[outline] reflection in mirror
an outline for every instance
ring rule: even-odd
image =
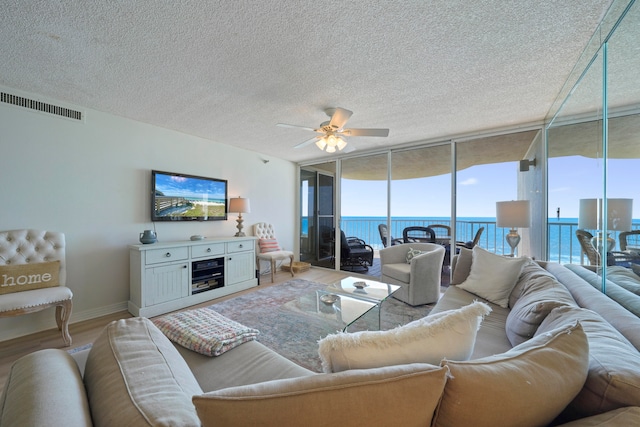
[[[640,4],[634,2],[617,27],[613,24],[620,14],[604,19],[615,30],[606,43],[599,47],[606,38],[608,29],[601,29],[583,59],[589,65],[587,70],[576,68],[577,81],[561,104],[547,130],[548,167],[549,255],[559,246],[557,258],[550,256],[551,261],[583,265],[601,276],[601,290],[627,308],[627,300],[622,301],[613,297],[620,294],[615,287],[634,280],[636,289],[640,288],[640,251],[636,252],[640,227],[638,216],[638,196],[640,192],[634,176],[640,166],[640,85],[637,71],[640,67],[640,50],[637,43],[640,26]],[[611,10],[621,10],[628,2],[615,2]],[[560,237],[557,241],[552,238],[554,231]],[[552,218],[555,210],[558,217]]]
[[[528,156],[537,139],[538,129],[524,132],[480,138],[457,143],[456,148],[456,240],[457,246],[472,247],[476,244],[492,252],[508,255],[512,252],[506,238],[512,227],[496,227],[496,202],[519,200],[530,200],[534,184],[526,179],[527,175],[536,174],[536,168],[533,164],[534,155]],[[517,231],[523,237],[518,247],[518,255],[531,255],[530,247],[529,230],[522,228]],[[527,171],[520,171],[520,162],[523,158],[527,165]]]

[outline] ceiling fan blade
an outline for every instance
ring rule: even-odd
[[[331,118],[329,125],[334,129],[341,129],[346,123],[353,113],[354,112],[338,107],[337,107]]]
[[[314,137],[307,140],[294,146],[294,148],[301,148],[311,144],[318,140],[318,139],[322,137],[319,136],[314,136]]]
[[[387,137],[389,134],[389,129],[385,129],[379,128],[380,129],[370,128],[368,129],[345,129],[339,133],[349,136],[366,136],[383,137]]]
[[[296,125],[287,124],[283,123],[277,123],[276,126],[288,128],[293,128],[306,130],[313,131],[318,131],[314,128]]]

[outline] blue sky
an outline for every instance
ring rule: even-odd
[[[196,198],[201,198],[206,195],[208,199],[225,199],[225,183],[223,182],[204,179],[191,178],[172,176],[156,173],[156,188],[161,191],[167,196],[176,196]]]
[[[459,217],[495,217],[495,201],[517,200],[517,182],[518,162],[504,163],[475,166],[458,172],[457,207]],[[578,218],[579,199],[602,197],[603,164],[601,159],[590,159],[578,156],[549,159],[549,217],[555,217],[557,208],[561,208],[561,218]],[[392,185],[392,199],[391,203],[393,216],[415,216],[450,217],[450,174],[426,178],[395,181]],[[386,198],[387,190],[385,181],[370,181],[342,180],[342,216],[386,216]],[[611,159],[608,163],[608,198],[632,198],[639,201],[640,192],[637,182],[637,173],[632,173],[638,161],[633,159],[621,160]],[[634,206],[634,219],[639,217],[638,211],[639,207]]]

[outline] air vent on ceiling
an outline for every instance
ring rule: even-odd
[[[71,119],[82,121],[82,112],[59,106],[23,97],[10,94],[4,92],[0,92],[0,102],[31,109],[46,113],[60,116]]]

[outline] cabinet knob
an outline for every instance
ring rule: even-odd
[[[182,266],[184,267],[182,268],[185,268],[186,270],[187,266],[186,264]]]
[[[243,244],[241,244],[240,243],[239,248],[243,248]]]
[[[206,252],[210,253],[211,252],[211,248],[207,248]]]
[[[171,257],[171,253],[169,252],[168,252],[164,255],[167,257]]]

